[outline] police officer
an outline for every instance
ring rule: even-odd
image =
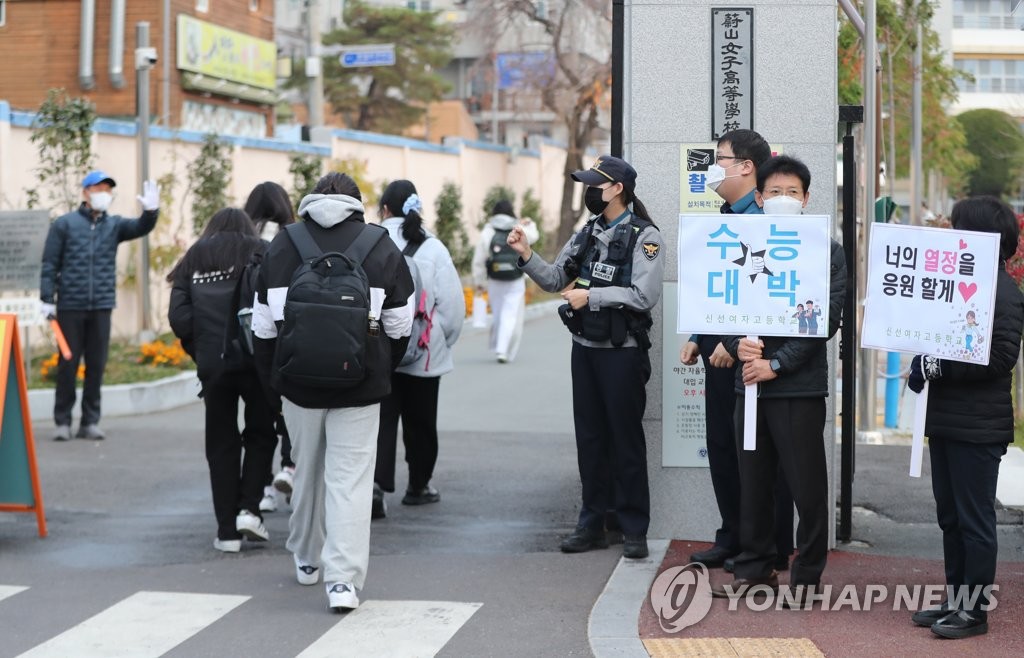
[[[582,491],[582,505],[576,530],[560,544],[562,552],[573,553],[608,547],[604,521],[606,510],[614,509],[624,536],[623,557],[644,558],[649,554],[646,539],[650,516],[646,445],[642,422],[646,401],[646,384],[652,371],[649,359],[651,311],[661,296],[664,261],[660,233],[635,193],[637,171],[623,159],[602,155],[590,169],[574,172],[571,178],[586,185],[584,201],[592,216],[585,226],[563,246],[553,265],[532,251],[521,227],[514,227],[507,242],[520,256],[519,265],[544,291],[560,291],[565,302],[558,312],[573,336],[571,361],[572,369],[574,420]]]

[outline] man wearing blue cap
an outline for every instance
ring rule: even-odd
[[[114,179],[102,171],[92,171],[82,180],[83,201],[77,210],[59,217],[50,226],[43,253],[40,291],[42,316],[47,319],[56,318],[72,352],[71,361],[61,358],[58,364],[54,411],[56,427],[55,440],[66,441],[71,438],[72,409],[76,399],[76,376],[79,363],[84,356],[85,373],[80,424],[77,437],[98,440],[105,436],[99,427],[101,385],[107,357],[111,326],[111,312],[116,302],[116,250],[120,242],[144,236],[154,229],[158,215],[159,189],[155,181],[145,181],[141,195],[137,197],[144,211],[136,220],[106,213],[113,199]]]

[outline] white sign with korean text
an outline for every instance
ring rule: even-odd
[[[693,214],[682,213],[679,222],[679,252],[677,333],[808,337],[827,336],[829,323],[830,245],[829,228],[831,221],[828,216],[813,216]]]
[[[863,347],[937,356],[945,359],[988,365],[989,357],[1000,237],[996,234],[890,224],[872,225],[869,248],[865,305],[861,343]]]
[[[662,292],[664,343],[662,354],[662,467],[709,467],[706,437],[705,402],[705,373],[703,361],[699,358],[696,364],[691,366],[682,364],[679,358],[681,349],[690,336],[674,334],[673,327],[678,285],[674,282],[664,282]]]

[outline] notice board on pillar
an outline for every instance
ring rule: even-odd
[[[0,314],[0,512],[35,512],[40,536],[46,536],[46,526],[29,411],[26,379],[18,335],[17,316],[10,314]]]

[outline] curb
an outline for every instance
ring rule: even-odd
[[[195,371],[185,371],[173,376],[148,382],[102,386],[102,408],[104,417],[128,416],[168,410],[198,401],[200,385]],[[55,389],[32,389],[27,392],[32,422],[52,420]],[[75,400],[80,400],[82,391],[78,387]]]
[[[598,658],[649,658],[650,655],[639,638],[639,620],[643,603],[663,561],[670,543],[669,540],[649,540],[648,544],[650,553],[647,559],[635,560],[621,558],[591,612],[588,622],[588,639],[592,653]]]

